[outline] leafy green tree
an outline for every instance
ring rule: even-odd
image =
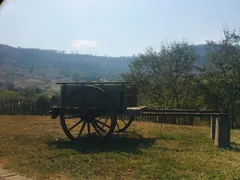
[[[147,99],[147,105],[151,104],[152,106],[164,108],[178,108],[189,107],[191,101],[190,97],[194,97],[194,94],[190,96],[188,92],[193,92],[195,87],[194,83],[194,62],[196,61],[197,57],[194,51],[190,45],[186,42],[174,42],[166,45],[162,45],[160,50],[156,51],[152,48],[147,49],[145,53],[140,53],[130,64],[130,72],[122,75],[124,80],[133,82],[137,86],[139,90],[140,95],[140,99],[145,103]]]
[[[23,99],[23,98],[20,94],[19,92],[12,91],[5,89],[1,89],[0,87],[0,99],[10,99],[14,100],[19,99]]]
[[[38,97],[36,101],[36,103],[37,107],[41,108],[45,108],[46,109],[50,108],[51,104],[51,102],[49,98],[46,96],[42,95]]]
[[[32,88],[24,88],[26,89],[22,89],[20,92],[21,96],[28,100],[35,100],[36,98],[36,94],[34,89]]]
[[[209,62],[208,67],[206,71],[206,80],[208,84],[208,90],[206,94],[206,99],[208,99],[208,104],[219,108],[226,109],[231,112],[232,127],[236,127],[237,103],[240,98],[240,34],[235,29],[230,31],[225,29],[224,31],[224,38],[218,42],[208,41],[208,58]]]
[[[52,96],[50,102],[51,100],[51,105],[58,105],[60,103],[60,99],[59,95],[54,95]]]
[[[40,94],[42,91],[42,89],[38,87],[35,87],[34,90],[36,94]]]

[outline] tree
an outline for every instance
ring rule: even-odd
[[[20,95],[25,98],[29,100],[34,100],[36,98],[36,94],[34,89],[32,88],[24,88],[26,89],[22,89],[20,92]]]
[[[46,109],[50,108],[51,104],[51,102],[49,98],[46,96],[42,95],[38,97],[36,103],[37,107]]]
[[[50,100],[52,105],[58,105],[60,102],[59,103],[60,99],[59,95],[54,95],[50,98],[52,99]]]
[[[193,82],[194,78],[194,63],[197,57],[194,51],[190,45],[186,42],[173,42],[166,45],[162,45],[159,53],[152,48],[148,48],[145,53],[140,53],[130,64],[130,72],[122,75],[124,80],[133,82],[138,87],[140,94],[141,99],[145,104],[148,100],[148,105],[150,104],[157,107],[166,108],[177,108],[189,107],[189,98],[194,96],[189,96],[189,92],[195,87]]]
[[[38,87],[35,87],[34,90],[36,94],[40,94],[42,91],[42,89]]]
[[[206,71],[206,79],[209,85],[209,91],[212,92],[207,94],[209,99],[214,106],[214,101],[218,103],[215,105],[219,108],[226,109],[230,112],[232,121],[232,125],[233,129],[236,126],[237,104],[240,98],[240,33],[237,33],[235,29],[231,31],[226,29],[222,32],[224,32],[224,38],[218,42],[208,41],[208,58],[209,62],[208,67]],[[218,101],[216,100],[218,97]]]

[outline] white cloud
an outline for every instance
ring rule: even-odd
[[[98,44],[97,43],[96,41],[82,40],[72,40],[72,48],[83,48],[90,47],[94,47]]]

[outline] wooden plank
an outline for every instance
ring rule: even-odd
[[[144,110],[144,112],[190,112],[205,113],[225,113],[227,112],[222,112],[219,110],[220,111],[212,110],[205,110],[189,109],[151,109],[146,107]]]
[[[3,103],[3,99],[1,99],[0,104],[0,114],[3,114],[3,107],[4,109]]]
[[[230,114],[226,113],[205,113],[189,112],[148,112],[140,111],[140,113],[139,111],[140,115],[144,115],[148,116],[155,115],[161,115],[172,116],[170,115],[179,116],[177,115],[181,116],[179,115],[185,116],[183,115],[187,116],[191,116],[189,115],[194,116],[227,116]]]
[[[13,114],[16,115],[17,114],[16,110],[16,106],[17,102],[16,100],[13,100]]]
[[[64,85],[71,84],[75,85],[73,84],[78,84],[82,85],[87,84],[97,84],[95,85],[100,84],[100,85],[109,84],[121,84],[119,85],[124,84],[133,84],[129,82],[59,82],[55,84],[63,84]]]
[[[9,100],[8,103],[9,107],[8,105],[9,109],[8,114],[12,115],[13,111],[12,103],[13,105],[12,100]]]
[[[32,180],[29,178],[27,178],[19,175],[19,174],[9,171],[5,169],[2,169],[0,165],[0,179],[3,180],[1,179],[6,180],[28,180],[26,179]]]
[[[36,108],[34,100],[32,103],[32,115],[36,115]]]
[[[21,115],[24,115],[24,100],[21,100],[20,104],[21,102]]]
[[[145,106],[139,106],[137,107],[128,107],[127,110],[142,110],[147,107]]]
[[[16,173],[8,172],[0,174],[0,177],[5,177],[3,178],[7,177],[17,175]]]
[[[19,175],[14,176],[5,178],[3,179],[7,180],[25,180],[26,178]]]

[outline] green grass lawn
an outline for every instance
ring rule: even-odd
[[[240,179],[240,131],[236,130],[231,131],[231,137],[232,147],[228,149],[218,149],[210,138],[210,131],[208,127],[194,126],[184,126],[152,123],[134,122],[127,132],[120,136],[116,136],[107,142],[96,138],[83,138],[78,143],[70,142],[63,133],[59,124],[59,120],[52,120],[48,117],[20,116],[0,116],[0,163],[5,168],[10,169],[23,175],[35,179],[202,179]]]

